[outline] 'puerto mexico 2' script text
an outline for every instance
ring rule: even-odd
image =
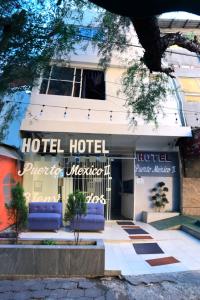
[[[95,165],[91,165],[91,167],[82,167],[79,165],[73,165],[69,171],[64,174],[67,176],[71,176],[75,175],[80,176],[84,175],[91,176],[109,176],[110,174],[110,165],[107,165],[102,168],[97,168],[93,166]],[[22,171],[18,171],[18,176],[22,176],[27,173],[29,173],[32,175],[45,175],[58,176],[63,173],[63,169],[54,165],[50,167],[34,167],[34,163],[26,162]]]

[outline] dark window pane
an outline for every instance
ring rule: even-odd
[[[96,37],[97,33],[98,35],[99,28],[95,27],[79,27],[79,34],[86,39],[90,40],[91,39],[95,37]]]
[[[52,66],[47,66],[43,71],[43,78],[48,79],[50,75],[51,67]]]
[[[83,70],[82,86],[81,97],[83,98],[92,99],[105,100],[105,89],[104,72],[102,71],[87,70]]]
[[[48,89],[48,94],[57,95],[62,95],[71,96],[72,90],[72,84],[71,82],[67,82],[55,81],[51,80],[53,81],[50,81],[49,90]]]
[[[8,186],[4,186],[3,188],[4,196],[6,196],[10,195],[10,192],[11,188],[9,184]]]
[[[76,69],[76,72],[75,81],[80,82],[81,78],[81,69]]]
[[[11,174],[7,174],[4,178],[3,180],[3,184],[10,184],[11,176]]]
[[[5,204],[9,204],[11,201],[11,193],[9,193],[9,194],[4,196],[4,198]]]
[[[4,198],[5,204],[9,204],[11,200],[11,186],[4,186],[3,190],[4,196]]]
[[[74,92],[73,96],[75,97],[79,97],[80,87],[80,83],[75,83],[74,88]]]
[[[43,79],[40,89],[40,93],[42,94],[46,94],[47,87],[48,83],[48,80],[44,79]]]
[[[53,66],[53,68],[51,76],[52,79],[56,79],[67,80],[73,81],[74,72],[74,68],[70,68],[62,67]]]

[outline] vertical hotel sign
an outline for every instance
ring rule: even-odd
[[[179,171],[178,154],[177,152],[146,152],[140,151],[142,152],[136,152],[136,156],[135,171],[137,176],[153,176],[170,177],[174,177],[179,175]]]

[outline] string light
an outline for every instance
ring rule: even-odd
[[[199,118],[197,113],[195,113],[196,121],[198,124],[199,122]]]
[[[74,107],[67,107],[56,105],[51,105],[45,104],[45,105],[33,103],[24,102],[11,100],[7,100],[6,103],[10,103],[13,102],[17,104],[27,105],[34,106],[42,106],[42,108],[40,112],[40,116],[41,116],[43,112],[45,107],[66,109],[65,110],[64,115],[68,116],[67,115],[67,109],[85,111],[91,112],[91,109],[86,108]],[[133,112],[128,111],[128,113],[124,108],[123,112],[122,110],[114,110],[110,111],[105,109],[93,109],[93,111],[104,112],[110,112],[110,120],[112,120],[113,114],[114,113],[123,113],[129,116],[131,114],[137,114],[136,112],[132,111]],[[173,110],[177,110],[180,112],[184,113],[188,113],[192,115],[196,116],[196,121],[199,121],[198,115],[200,114],[200,111],[195,111],[184,109],[179,109],[167,107],[162,107],[164,110],[165,108]],[[164,114],[169,115],[177,115],[177,113],[171,112],[167,112]],[[33,114],[29,110],[28,115],[30,117],[33,117]],[[178,118],[177,116],[177,120],[178,122]],[[31,114],[32,114],[32,116],[30,115]],[[65,113],[66,111],[66,115]]]
[[[111,122],[113,117],[112,114],[114,112],[110,111],[110,120]]]
[[[88,121],[90,118],[90,113],[91,109],[88,109]]]
[[[44,109],[45,105],[42,105],[42,109],[40,110],[40,114],[38,115],[42,116]]]
[[[178,122],[177,113],[175,113],[175,124],[179,123]]]
[[[65,107],[64,116],[64,118],[67,118],[67,111],[68,107]]]

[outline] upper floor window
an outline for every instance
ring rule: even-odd
[[[100,38],[100,33],[101,33],[99,28],[97,27],[88,27],[80,26],[78,30],[80,35],[83,37],[85,38],[83,39],[90,40],[94,38],[98,38],[96,37]]]
[[[179,77],[179,81],[181,86],[182,91],[183,91],[185,96],[185,100],[189,102],[200,102],[200,78],[194,77]]]
[[[62,95],[83,98],[92,99],[105,100],[105,89],[104,72],[102,71],[84,69],[76,68],[69,68],[63,67],[53,66],[48,68],[48,69],[44,71],[42,83],[40,89],[40,94]]]

